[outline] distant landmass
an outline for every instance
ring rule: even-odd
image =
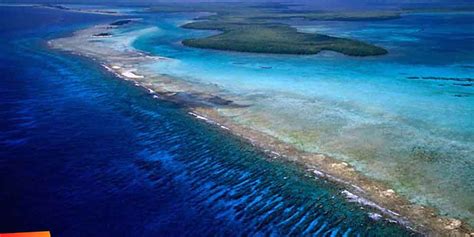
[[[286,19],[301,18],[311,20],[343,20],[350,21],[395,19],[400,17],[400,13],[391,11],[359,12],[325,12],[292,10],[289,5],[273,3],[256,5],[248,4],[231,5],[234,7],[226,7],[220,3],[210,3],[206,4],[192,4],[188,5],[174,4],[166,4],[152,8],[151,11],[160,12],[181,12],[185,11],[196,12],[215,12],[216,14],[196,19],[197,21],[182,25],[184,29],[215,30],[223,32],[206,38],[186,39],[181,42],[185,45],[192,47],[243,52],[283,54],[316,54],[324,50],[332,51],[351,56],[374,56],[388,54],[387,50],[378,46],[352,39],[336,37],[320,34],[298,32],[297,29],[281,22]]]

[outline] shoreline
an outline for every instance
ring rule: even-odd
[[[471,227],[456,219],[442,217],[437,214],[435,209],[416,205],[395,193],[390,187],[378,181],[369,178],[356,170],[347,163],[325,155],[301,151],[291,145],[279,140],[274,137],[236,123],[218,113],[211,99],[218,97],[217,95],[199,93],[192,89],[200,84],[189,85],[185,82],[177,82],[161,76],[159,83],[166,84],[168,88],[154,85],[145,81],[148,75],[139,73],[136,67],[132,65],[153,60],[169,60],[165,58],[151,56],[137,50],[127,53],[125,65],[118,65],[108,61],[107,57],[117,60],[113,55],[109,57],[108,52],[102,53],[82,51],[59,44],[57,40],[48,41],[50,47],[68,52],[98,61],[105,69],[122,79],[133,82],[135,86],[142,87],[155,97],[177,103],[187,108],[191,116],[217,126],[226,131],[239,137],[257,147],[271,157],[286,160],[297,164],[314,177],[326,179],[343,185],[346,189],[342,194],[346,196],[348,200],[379,209],[387,218],[395,221],[407,227],[428,235],[451,236],[474,236]],[[99,26],[95,26],[86,30],[75,32],[73,37],[79,36],[78,40],[91,39],[91,30],[99,32],[104,30]],[[169,85],[173,88],[179,88],[178,92],[169,89]],[[182,92],[187,93],[184,97],[180,96]],[[63,42],[69,38],[62,38]]]
[[[315,178],[321,178],[345,187],[341,194],[345,196],[348,202],[354,202],[380,211],[384,216],[378,216],[375,212],[373,219],[384,218],[389,221],[397,223],[411,230],[430,236],[474,236],[469,226],[457,219],[439,216],[434,208],[417,205],[396,194],[392,189],[385,185],[369,178],[357,171],[348,164],[326,155],[303,152],[273,137],[237,124],[220,115],[211,108],[197,107],[168,93],[151,89],[145,84],[137,82],[133,79],[125,76],[106,65],[100,64],[104,69],[110,72],[120,79],[130,82],[135,86],[140,87],[145,90],[156,99],[163,100],[181,105],[187,110],[189,115],[197,119],[239,138],[255,147],[272,159],[282,159],[288,162],[293,162],[307,174]]]
[[[203,120],[208,123],[219,127],[227,131],[249,143],[261,150],[271,158],[283,159],[290,162],[294,162],[309,174],[316,178],[322,178],[341,185],[347,189],[340,193],[345,195],[348,202],[357,202],[363,206],[368,206],[376,209],[382,212],[389,221],[394,221],[408,228],[429,236],[474,236],[471,227],[459,220],[438,215],[435,208],[427,207],[414,204],[398,194],[388,186],[380,182],[371,179],[356,170],[348,164],[326,155],[304,152],[297,149],[273,137],[236,124],[219,115],[211,109],[199,108],[191,108],[189,113],[197,119]]]

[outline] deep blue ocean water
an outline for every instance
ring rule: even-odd
[[[53,236],[148,236],[273,235],[370,236],[398,236],[411,235],[407,230],[395,224],[383,220],[375,221],[368,217],[369,209],[347,202],[340,193],[342,187],[306,176],[294,165],[270,160],[254,148],[234,137],[189,116],[185,108],[153,98],[144,91],[109,74],[92,61],[48,49],[46,40],[70,32],[76,28],[103,21],[111,21],[110,17],[25,7],[0,7],[0,232],[51,230]]]

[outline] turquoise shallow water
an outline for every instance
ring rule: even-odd
[[[301,31],[326,33],[330,35],[352,37],[386,47],[390,53],[386,56],[362,58],[349,57],[328,52],[312,56],[264,55],[185,48],[178,42],[185,38],[209,35],[214,32],[181,30],[179,26],[195,16],[187,14],[171,14],[146,17],[144,25],[159,27],[154,33],[141,36],[134,43],[134,47],[158,55],[175,59],[148,66],[157,73],[173,75],[186,80],[217,85],[237,101],[251,106],[240,110],[220,109],[221,114],[229,116],[237,122],[273,135],[306,151],[321,152],[349,162],[366,174],[389,184],[413,201],[438,207],[443,214],[465,219],[472,224],[474,220],[474,172],[474,88],[471,81],[474,76],[474,15],[470,13],[451,14],[420,14],[406,15],[396,20],[373,22],[321,22],[295,21],[289,22]],[[436,80],[436,78],[457,78],[448,80]]]

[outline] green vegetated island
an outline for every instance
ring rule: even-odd
[[[283,23],[284,20],[298,18],[310,20],[331,20],[346,21],[379,20],[395,19],[400,17],[400,12],[394,11],[348,12],[295,11],[290,9],[290,5],[280,4],[265,4],[261,5],[221,3],[206,3],[179,5],[164,4],[149,9],[154,12],[210,12],[214,14],[197,18],[196,21],[183,25],[182,28],[204,30],[214,30],[222,32],[205,38],[186,39],[181,42],[185,45],[192,47],[243,52],[282,54],[316,54],[324,50],[333,51],[352,56],[370,56],[383,55],[389,53],[385,49],[368,43],[352,39],[330,36],[326,35],[300,32],[295,28]]]
[[[224,33],[200,39],[188,39],[181,41],[184,45],[193,47],[244,52],[283,54],[316,54],[324,50],[334,51],[352,56],[363,56],[382,55],[387,53],[386,49],[355,40],[328,36],[320,34],[314,34],[298,32],[295,28],[282,24],[263,24],[241,23],[219,23],[211,21],[189,23],[183,26],[184,28],[195,29],[218,30]]]

